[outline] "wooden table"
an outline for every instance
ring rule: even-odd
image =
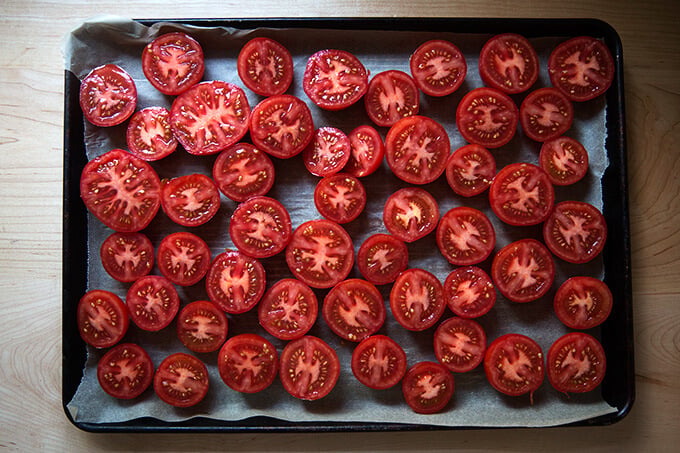
[[[680,421],[680,355],[679,351],[680,317],[677,300],[680,289],[679,183],[680,65],[680,4],[671,0],[632,2],[576,0],[567,3],[550,0],[517,2],[413,0],[396,4],[383,0],[358,1],[238,2],[209,1],[197,6],[185,2],[169,7],[170,2],[149,0],[128,5],[118,2],[4,0],[0,6],[0,117],[0,251],[0,291],[4,295],[0,304],[0,447],[9,451],[35,451],[156,450],[161,451],[234,450],[246,451],[343,450],[383,451],[433,449],[540,451],[568,450],[647,451],[677,451]],[[619,33],[623,42],[628,146],[635,331],[636,401],[630,414],[614,426],[590,428],[382,433],[192,435],[188,434],[109,435],[84,433],[71,425],[63,413],[61,398],[61,255],[63,104],[63,62],[60,50],[64,36],[84,19],[103,12],[129,17],[208,17],[313,16],[592,17],[608,21]]]

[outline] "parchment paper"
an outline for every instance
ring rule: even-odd
[[[106,395],[97,384],[96,364],[105,351],[89,349],[83,377],[76,393],[67,406],[75,421],[95,423],[119,422],[149,416],[166,421],[186,420],[199,415],[229,422],[263,414],[288,421],[410,423],[464,427],[552,426],[591,418],[617,411],[604,401],[599,391],[567,398],[555,391],[546,379],[530,404],[529,397],[506,397],[487,384],[482,365],[468,374],[455,374],[456,390],[452,402],[441,414],[415,415],[404,402],[400,386],[378,392],[361,385],[352,375],[349,364],[354,344],[338,339],[320,317],[310,333],[324,339],[337,350],[343,368],[337,385],[328,397],[315,402],[301,402],[286,393],[278,380],[268,389],[252,396],[231,391],[221,380],[216,365],[217,353],[197,354],[209,367],[210,389],[205,400],[192,408],[176,409],[160,401],[151,388],[134,401],[120,401]],[[66,68],[82,79],[93,67],[116,62],[132,75],[138,90],[138,109],[155,105],[170,107],[173,98],[159,93],[145,80],[139,59],[144,45],[160,34],[180,29],[190,32],[203,46],[206,58],[205,80],[220,79],[242,85],[236,71],[236,58],[242,45],[255,36],[269,36],[284,44],[294,56],[295,76],[289,92],[309,103],[316,127],[330,124],[348,133],[359,124],[371,124],[361,102],[343,112],[325,112],[312,104],[301,89],[301,82],[306,60],[312,53],[324,48],[340,48],[356,54],[373,75],[388,69],[400,69],[408,73],[409,54],[422,42],[436,37],[454,42],[465,54],[469,70],[464,84],[456,93],[441,99],[421,95],[421,113],[439,121],[449,133],[452,151],[465,144],[455,125],[455,109],[462,96],[471,89],[482,85],[477,69],[478,53],[489,36],[449,33],[386,31],[335,31],[312,29],[260,29],[247,31],[224,28],[198,28],[159,23],[149,28],[127,19],[106,16],[88,20],[66,37],[64,51]],[[500,296],[491,312],[479,319],[490,341],[505,333],[516,332],[531,336],[547,352],[552,342],[568,331],[553,314],[552,301],[556,288],[571,275],[602,276],[603,263],[598,259],[584,266],[569,265],[556,259],[557,273],[552,291],[540,300],[525,304],[515,304]],[[590,169],[585,179],[570,188],[556,188],[556,201],[582,199],[602,208],[601,176],[608,164],[604,145],[606,136],[604,99],[575,105],[575,121],[567,134],[581,141],[590,153]],[[285,161],[274,159],[277,181],[268,195],[280,200],[289,209],[294,228],[307,220],[320,217],[311,200],[317,179],[306,170],[299,157]],[[394,177],[385,163],[376,173],[363,179],[368,193],[367,207],[358,219],[344,226],[352,236],[356,251],[367,236],[386,231],[381,218],[383,205],[389,195],[406,184]],[[497,220],[491,211],[486,193],[468,200],[453,194],[443,177],[425,187],[438,199],[441,214],[463,203],[484,211],[493,223],[497,234],[496,250],[521,237],[541,238],[540,227],[510,227]],[[89,248],[88,289],[104,288],[124,298],[129,285],[113,281],[104,271],[99,260],[99,246],[111,232],[88,213]],[[388,318],[380,333],[392,336],[404,347],[410,365],[422,360],[435,360],[432,349],[433,329],[417,333],[404,330],[393,320],[387,303]],[[137,342],[148,351],[156,367],[170,352],[187,351],[177,338],[174,323],[159,333],[144,332],[132,324],[124,341]],[[409,245],[409,267],[421,267],[434,273],[442,282],[453,268],[439,253],[433,234]],[[162,178],[198,172],[210,175],[215,156],[192,157],[180,147],[171,157],[152,164]],[[236,204],[223,197],[219,213],[208,224],[190,230],[205,238],[214,256],[232,245],[228,235],[229,218]],[[91,158],[115,148],[125,148],[125,125],[109,128],[97,128],[85,122],[86,155]],[[493,152],[499,169],[512,162],[523,161],[537,163],[539,145],[523,136],[521,129],[509,144]],[[285,343],[270,336],[258,325],[256,310],[240,315],[229,315],[229,336],[252,331],[268,337],[281,351]],[[164,234],[184,230],[160,212],[145,232],[157,247]],[[547,37],[531,40],[541,59],[541,75],[534,88],[549,85],[546,68],[549,52],[560,39]],[[281,255],[263,261],[268,276],[268,287],[281,278],[292,276]],[[207,297],[202,282],[191,288],[177,288],[183,304]],[[246,89],[251,107],[263,99]],[[379,287],[388,302],[390,285]],[[489,272],[491,258],[480,266]],[[316,291],[320,302],[327,291]],[[355,265],[350,277],[360,277]],[[442,320],[453,315],[448,309]],[[523,96],[514,96],[518,106]],[[387,128],[378,128],[384,138]]]

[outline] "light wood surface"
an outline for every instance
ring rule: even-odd
[[[680,294],[680,177],[680,126],[680,4],[672,0],[633,1],[551,0],[515,2],[452,0],[393,2],[382,0],[333,1],[244,1],[180,2],[157,1],[112,2],[3,0],[0,4],[0,187],[0,415],[0,451],[87,451],[110,450],[187,451],[220,450],[257,451],[406,451],[412,450],[607,451],[677,451],[680,434],[680,312],[678,301]],[[142,18],[300,16],[589,17],[605,20],[617,30],[623,42],[626,113],[627,117],[635,332],[636,402],[629,416],[613,426],[589,428],[382,433],[192,435],[186,434],[107,435],[85,433],[72,426],[63,413],[61,396],[61,254],[63,103],[63,61],[60,50],[65,34],[88,17],[103,13]]]

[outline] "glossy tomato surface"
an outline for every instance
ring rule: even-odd
[[[461,206],[451,209],[441,217],[436,230],[436,238],[438,247],[443,256],[452,264],[462,266],[477,264],[485,260],[494,250],[496,239],[494,227],[488,218],[483,212],[471,207]]]
[[[367,281],[377,285],[385,285],[393,282],[401,272],[405,270],[408,264],[408,250],[405,243],[394,236],[387,234],[378,233],[367,238],[361,245],[357,254],[357,263],[359,271]]]
[[[148,161],[154,161],[159,160],[173,153],[177,147],[177,141],[173,134],[170,124],[170,113],[165,107],[148,107],[137,112],[132,116],[128,124],[126,135],[126,141],[130,153],[141,159]]]
[[[142,54],[141,62],[144,74],[150,83],[161,92],[167,95],[178,95],[198,83],[202,79],[205,67],[203,50],[199,43],[192,37],[180,31],[159,36],[146,46]]]
[[[395,320],[405,329],[413,331],[421,331],[432,327],[441,317],[446,307],[442,284],[435,275],[423,269],[413,268],[404,271],[398,276],[393,285],[390,294],[390,307]]]
[[[574,276],[565,281],[556,292],[554,300],[554,307],[556,315],[564,324],[573,329],[590,329],[599,325],[607,319],[611,312],[613,305],[613,298],[609,287],[601,280],[586,276]]]
[[[370,80],[367,91],[364,97],[365,107],[369,118],[377,125],[383,127],[390,127],[400,119],[418,114],[420,106],[419,91],[413,79],[403,71],[395,70],[388,70],[377,74]]]
[[[351,366],[352,372],[358,381],[370,388],[379,390],[393,387],[401,380],[407,369],[407,357],[405,351],[396,341],[385,335],[373,335],[359,342],[352,353]]]
[[[564,393],[583,393],[592,391],[601,384],[606,372],[606,356],[603,348],[599,341],[590,335],[580,332],[572,332],[561,337],[554,342],[548,351],[546,363],[548,378],[555,389]]]
[[[572,263],[584,263],[592,260],[601,253],[607,238],[607,226],[603,214],[595,207],[588,203],[580,201],[564,201],[557,204],[543,226],[543,234],[544,240],[549,249],[559,258]]]
[[[310,56],[307,62],[302,83],[303,89],[312,102],[323,109],[332,110],[340,110],[346,108],[360,100],[368,88],[368,71],[357,57],[348,51],[333,49],[323,49]]]
[[[508,224],[518,226],[536,225],[546,220],[552,211],[555,195],[553,186],[547,174],[539,167],[530,163],[514,163],[506,166],[498,172],[490,187],[489,196],[491,208],[498,218]]]
[[[249,40],[242,48],[237,59],[237,70],[240,78],[246,87],[258,94],[264,96],[270,96],[283,94],[291,84],[293,77],[293,62],[291,54],[284,45],[268,37],[259,37]]]
[[[339,173],[326,177],[320,180],[315,189],[314,194],[314,203],[319,213],[326,219],[342,224],[350,222],[354,220],[363,212],[367,199],[366,191],[363,184],[356,177],[346,173]]]
[[[509,300],[522,303],[537,300],[546,294],[552,285],[555,273],[555,265],[551,254],[543,244],[534,239],[521,239],[505,246],[496,253],[492,263],[491,276],[498,290]]]
[[[257,393],[269,387],[274,381],[277,375],[279,366],[278,353],[275,347],[265,338],[256,334],[241,334],[230,338],[220,349],[217,362],[220,376],[226,385],[236,391],[246,393]]]
[[[127,307],[117,295],[108,291],[95,289],[89,291],[80,299],[77,309],[77,323],[81,338],[90,345],[96,348],[108,348],[119,342],[126,334],[129,324],[129,316]]]
[[[445,174],[448,184],[456,194],[467,197],[471,197],[482,193],[489,188],[496,174],[496,161],[492,154],[485,148],[479,145],[473,144],[467,144],[456,150],[450,155],[446,164]]]
[[[473,320],[457,317],[452,317],[442,322],[437,328],[434,335],[434,352],[437,360],[451,372],[462,373],[471,371],[482,363],[486,349],[486,333],[480,324]]]
[[[258,148],[272,156],[282,159],[290,158],[302,152],[313,139],[315,130],[312,116],[308,106],[301,100],[295,96],[283,94],[269,97],[260,102],[253,110],[250,120],[250,135],[254,145]]]
[[[321,339],[317,337],[307,335],[288,343],[284,348],[280,357],[280,368],[279,375],[284,388],[290,395],[303,400],[318,400],[328,395],[334,387],[340,374],[340,364],[337,354],[334,349]]]
[[[496,300],[496,290],[491,279],[485,271],[478,267],[473,266],[455,268],[446,278],[443,285],[445,299],[448,306],[455,315],[464,318],[477,318],[489,312],[494,305]]]
[[[464,96],[458,105],[456,113],[456,121],[458,130],[466,141],[488,148],[498,148],[508,143],[514,137],[518,123],[519,111],[513,100],[506,94],[496,89],[487,87],[481,87],[473,90]]]
[[[413,242],[424,237],[435,230],[439,219],[439,207],[434,197],[424,189],[416,187],[408,187],[399,190],[391,195],[386,201],[383,211],[383,221],[388,231],[397,238],[405,242]]]
[[[539,165],[548,175],[553,185],[563,186],[573,184],[579,181],[587,174],[589,166],[589,160],[588,153],[584,146],[577,140],[567,136],[560,136],[543,143],[540,150],[539,159]]]
[[[514,33],[505,33],[494,36],[487,41],[481,51],[479,61],[479,72],[485,84],[509,94],[516,94],[528,90],[537,80],[539,73],[539,61],[535,49],[525,37]]]
[[[207,368],[201,360],[191,355],[184,353],[174,353],[164,359],[156,370],[153,385],[156,393],[163,402],[176,407],[189,407],[195,405],[204,399],[209,387],[209,376]]]
[[[574,113],[571,101],[557,89],[550,87],[544,87],[533,91],[526,96],[520,107],[520,122],[522,129],[527,136],[533,140],[541,142],[556,138],[562,135],[570,128],[573,121]]]
[[[381,294],[373,284],[361,279],[348,279],[337,284],[330,290],[324,299],[322,313],[326,323],[334,333],[346,340],[358,342],[377,332],[382,326],[386,317],[385,303]]]
[[[259,261],[240,252],[227,250],[214,258],[206,276],[206,288],[210,300],[226,312],[233,314],[243,313],[250,310],[259,302],[265,291],[265,269]]]
[[[114,232],[104,240],[100,248],[100,256],[103,267],[108,274],[116,280],[123,282],[131,282],[148,274],[152,269],[154,262],[154,249],[152,244],[148,237],[142,233],[137,232],[127,233]]]
[[[412,76],[419,89],[429,96],[445,96],[454,92],[461,86],[467,73],[467,65],[464,55],[457,46],[447,40],[434,39],[421,44],[410,57],[409,64]]]
[[[545,374],[545,360],[543,352],[539,344],[531,338],[521,334],[512,333],[503,335],[493,340],[486,350],[484,361],[485,372],[488,381],[497,391],[510,396],[517,396],[529,393],[533,403],[533,392],[537,390],[543,382]]]
[[[455,386],[454,378],[451,372],[442,365],[436,362],[423,361],[415,364],[408,369],[402,381],[402,390],[406,401],[409,406],[414,412],[422,414],[430,414],[442,411],[450,401],[453,395]]]
[[[367,176],[375,172],[381,166],[384,156],[384,142],[379,132],[371,126],[367,125],[363,125],[357,127],[348,134],[351,151],[350,156],[344,171],[359,178]]]
[[[185,286],[190,286],[199,282],[206,274],[210,265],[210,250],[205,241],[195,234],[187,232],[176,232],[164,237],[159,245],[157,255],[157,264],[161,274],[176,285]]]
[[[316,130],[313,138],[309,145],[304,149],[302,155],[305,166],[313,175],[322,177],[331,175],[338,172],[344,168],[348,161],[351,153],[351,148],[349,139],[346,134],[337,128],[326,126]]]
[[[140,328],[147,331],[159,331],[171,323],[179,310],[180,303],[179,296],[171,281],[161,276],[150,275],[141,278],[131,285],[127,293],[125,301],[132,321]]]
[[[91,123],[97,126],[104,127],[114,126],[123,123],[134,113],[137,103],[137,91],[133,78],[122,68],[114,64],[107,64],[93,69],[81,82],[79,94],[79,102],[85,118]]]
[[[221,152],[215,161],[213,167],[213,179],[220,191],[231,200],[238,202],[242,202],[253,196],[261,196],[267,194],[273,185],[275,178],[275,171],[272,161],[265,153],[248,143],[238,143]]]
[[[270,257],[284,250],[291,238],[292,232],[291,220],[287,210],[281,203],[271,197],[258,196],[241,203],[232,214],[229,226],[229,234],[234,244],[242,253],[255,258],[263,258]]]
[[[115,346],[111,349],[99,360],[97,368],[97,378],[102,389],[108,394],[119,399],[133,399],[141,395],[151,384],[153,380],[154,368],[152,361],[147,352],[139,344],[126,343]]]
[[[195,173],[193,174],[180,176],[161,182],[161,203],[163,210],[173,222],[183,226],[192,227],[203,225],[214,217],[219,209],[221,201],[218,188],[210,177],[201,174]]]
[[[268,332],[275,337],[284,340],[290,340],[302,337],[312,328],[316,321],[318,313],[318,302],[315,294],[309,286],[296,279],[286,278],[278,281],[271,286],[264,295],[258,306],[258,316],[260,325]]]
[[[218,350],[224,343],[227,337],[228,329],[228,321],[224,312],[218,307],[210,301],[199,300],[190,303],[184,306],[177,317],[177,334],[182,344],[193,352],[202,353],[212,352]]]

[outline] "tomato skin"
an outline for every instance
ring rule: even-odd
[[[303,337],[313,326],[318,316],[318,302],[315,294],[309,286],[296,279],[289,278],[277,281],[272,287],[267,290],[259,304],[258,315],[260,325],[273,336],[282,340],[291,340]]]
[[[533,91],[525,97],[520,107],[520,123],[525,134],[531,139],[535,141],[542,142],[559,137],[565,133],[571,126],[574,114],[573,107],[571,101],[557,89],[550,87],[544,87]]]
[[[304,163],[309,172],[316,176],[324,177],[338,173],[348,163],[351,152],[350,142],[346,134],[339,129],[334,127],[321,127],[315,131],[313,139],[307,147],[303,150],[302,155]]]
[[[237,59],[237,70],[240,78],[246,87],[258,94],[264,96],[282,95],[289,87],[293,78],[293,62],[291,54],[285,46],[271,38],[263,37],[258,37],[251,40],[242,47]]]
[[[449,41],[434,39],[421,44],[410,57],[409,64],[412,76],[418,88],[427,95],[441,97],[455,92],[463,83],[467,72],[467,64],[464,56],[458,47]]]
[[[163,210],[173,222],[183,226],[192,227],[203,225],[214,217],[219,209],[221,202],[218,189],[214,182],[207,176],[198,173],[180,176],[168,180],[164,179],[161,183],[161,203]]]
[[[368,72],[356,56],[347,51],[334,49],[324,49],[313,54],[308,60],[303,77],[303,89],[312,102],[324,110],[339,110],[344,109],[354,104],[366,93],[368,86]]]
[[[97,378],[102,389],[111,396],[120,399],[133,399],[141,395],[151,384],[153,380],[154,368],[152,361],[148,354],[141,346],[131,343],[123,343],[112,348],[99,360],[97,368]]]
[[[408,369],[402,381],[402,390],[406,401],[409,406],[414,412],[422,414],[430,414],[439,412],[443,410],[452,398],[455,386],[453,375],[444,366],[437,362],[423,361],[415,364]]]
[[[466,197],[472,197],[480,194],[490,187],[492,181],[496,174],[496,161],[492,154],[485,148],[479,145],[473,144],[469,144],[457,149],[451,154],[446,164],[445,174],[448,184],[456,194]]]
[[[384,155],[384,143],[382,138],[377,130],[371,126],[367,125],[361,125],[351,131],[348,137],[350,144],[351,151],[349,159],[344,171],[354,176],[359,178],[367,176],[373,173],[381,166]]]
[[[80,299],[77,309],[77,322],[81,338],[90,345],[96,348],[108,348],[118,343],[126,334],[129,324],[129,316],[127,308],[121,299],[112,292],[97,289],[89,291]]]
[[[385,285],[393,282],[401,272],[405,270],[408,264],[408,250],[404,242],[391,235],[378,233],[371,236],[363,242],[357,254],[357,264],[360,272],[367,281],[376,285]]]
[[[603,215],[598,209],[589,203],[578,201],[564,201],[557,204],[543,226],[543,235],[545,243],[553,254],[567,262],[580,264],[591,261],[601,253],[607,238],[607,226]]]
[[[578,141],[570,137],[565,136],[561,136],[544,142],[541,147],[539,157],[539,163],[541,168],[547,173],[549,178],[553,185],[565,186],[573,184],[579,181],[585,176],[588,171],[589,161],[588,153],[582,144]]]
[[[520,303],[531,302],[544,296],[549,290],[553,283],[555,272],[555,265],[551,254],[543,244],[534,239],[522,239],[507,245],[497,252],[492,263],[491,276],[498,290],[508,299]]]
[[[459,267],[453,270],[446,278],[443,287],[444,291],[444,295],[447,305],[455,315],[467,319],[480,317],[489,312],[494,305],[496,300],[496,289],[487,273],[479,267],[471,266],[466,267]]]
[[[358,381],[372,389],[381,390],[393,387],[401,380],[407,370],[407,357],[405,352],[397,342],[385,335],[372,335],[361,341],[354,349],[351,361],[351,370]]]
[[[178,95],[184,92],[199,82],[203,76],[205,65],[203,51],[198,41],[185,33],[175,32],[162,35],[156,38],[145,47],[141,59],[143,72],[148,81],[160,92],[167,95]]]
[[[148,107],[137,112],[132,116],[128,124],[126,135],[126,141],[130,153],[143,160],[150,161],[155,161],[167,157],[175,151],[177,146],[177,141],[173,134],[169,121],[170,113],[165,107]]]
[[[185,286],[190,286],[199,282],[206,274],[210,265],[210,250],[207,244],[198,236],[189,232],[176,232],[168,235],[162,239],[159,245],[157,255],[157,263],[161,274],[176,285]]]
[[[471,207],[460,206],[451,209],[440,219],[436,232],[436,238],[439,250],[446,259],[452,264],[460,266],[466,266],[480,263],[486,259],[494,250],[496,239],[494,227],[488,218],[483,212]]]
[[[215,161],[213,167],[213,179],[220,191],[231,200],[238,202],[242,202],[253,196],[263,196],[272,188],[275,178],[275,170],[272,162],[266,153],[247,143],[238,143],[221,152]]]
[[[418,114],[420,103],[419,92],[414,80],[405,72],[397,70],[389,70],[377,74],[370,80],[367,91],[364,97],[366,111],[370,119],[377,125],[383,127],[391,127],[400,119]],[[386,110],[382,104],[387,104]]]
[[[601,280],[586,276],[576,276],[568,279],[560,286],[555,295],[554,302],[554,307],[557,317],[567,326],[573,329],[590,329],[599,325],[607,319],[611,312],[613,305],[613,298],[609,287]]]
[[[441,317],[446,307],[444,300],[443,286],[436,276],[425,270],[416,268],[404,270],[396,279],[390,293],[390,307],[395,320],[404,328],[411,331],[423,331],[433,326]]]
[[[229,227],[229,234],[235,246],[243,253],[254,258],[265,258],[273,256],[284,250],[290,241],[292,233],[291,219],[287,210],[282,204],[273,198],[262,196],[257,196],[249,199],[238,206],[232,214]]]
[[[277,350],[269,341],[257,334],[240,334],[231,338],[221,347],[218,357],[218,371],[225,384],[235,391],[252,394],[262,391],[271,385],[277,376],[279,365],[279,359]]]
[[[484,360],[485,373],[490,384],[498,391],[510,396],[518,396],[528,393],[533,404],[533,392],[537,390],[543,382],[545,374],[544,355],[539,344],[532,339],[522,334],[510,333],[496,338],[487,348]]]
[[[437,360],[451,372],[462,373],[471,371],[481,364],[485,356],[487,338],[482,326],[473,320],[457,317],[452,317],[442,322],[434,333],[434,352]]]
[[[318,337],[307,335],[290,342],[284,347],[280,357],[280,368],[279,375],[284,388],[290,394],[299,399],[310,401],[321,399],[329,394],[334,387],[338,379],[340,371],[340,365],[338,357],[334,349]]]
[[[482,49],[479,60],[479,69],[481,77],[485,84],[509,94],[517,94],[526,91],[536,82],[539,72],[539,61],[536,51],[527,39],[520,35],[512,33],[506,33],[497,35],[489,39]]]
[[[499,219],[510,225],[519,226],[525,226],[536,225],[544,221],[549,217],[553,207],[555,194],[554,189],[547,174],[539,167],[533,164],[521,162],[510,164],[499,171],[491,185],[489,193],[490,204],[493,211]]]
[[[177,328],[177,335],[181,342],[189,349],[194,352],[201,353],[213,352],[221,348],[227,338],[228,330],[228,319],[222,310],[210,301],[199,300],[190,303],[184,306],[178,315]]]
[[[382,295],[374,285],[364,280],[358,279],[348,279],[337,284],[327,294],[323,303],[322,313],[326,323],[335,334],[348,341],[359,342],[371,335],[375,334],[382,326],[386,317],[386,310]]]
[[[132,321],[140,328],[147,331],[158,331],[169,325],[175,317],[179,309],[180,302],[178,293],[170,281],[164,277],[150,275],[141,278],[131,285],[126,296],[126,303]]]
[[[85,118],[95,126],[108,127],[121,124],[125,121],[134,113],[137,102],[137,91],[133,78],[122,68],[114,64],[107,64],[95,68],[82,80],[79,93],[79,102]]]
[[[206,288],[210,300],[227,313],[236,314],[247,312],[255,306],[264,294],[266,277],[264,268],[258,260],[236,251],[227,250],[214,258],[206,276]]]
[[[318,212],[325,218],[340,224],[348,223],[356,219],[363,211],[365,207],[367,198],[365,189],[362,183],[355,177],[351,175],[343,173],[338,173],[322,178],[317,185],[314,192],[314,202]]]
[[[154,262],[154,251],[152,243],[147,236],[140,232],[126,233],[114,232],[104,240],[100,249],[100,256],[103,267],[108,274],[116,280],[123,282],[132,282],[148,274],[152,269]]]
[[[458,130],[463,138],[467,141],[488,148],[498,148],[508,143],[514,137],[518,123],[519,111],[513,100],[509,96],[497,89],[487,87],[475,88],[465,95],[458,105],[456,112],[456,121]]]
[[[606,357],[605,352],[600,342],[590,335],[580,332],[573,332],[565,335],[556,340],[549,349],[546,362],[548,378],[555,389],[566,394],[571,393],[583,393],[592,391],[601,384],[606,372]]]
[[[191,355],[184,353],[174,353],[163,360],[156,371],[153,384],[156,393],[163,402],[176,407],[189,407],[198,404],[207,394],[209,386],[209,376],[207,368],[201,360]]]
[[[434,197],[424,189],[416,187],[408,187],[399,190],[391,195],[386,202],[383,211],[383,222],[390,233],[402,241],[410,243],[422,238],[434,231],[439,220],[439,207]]]

